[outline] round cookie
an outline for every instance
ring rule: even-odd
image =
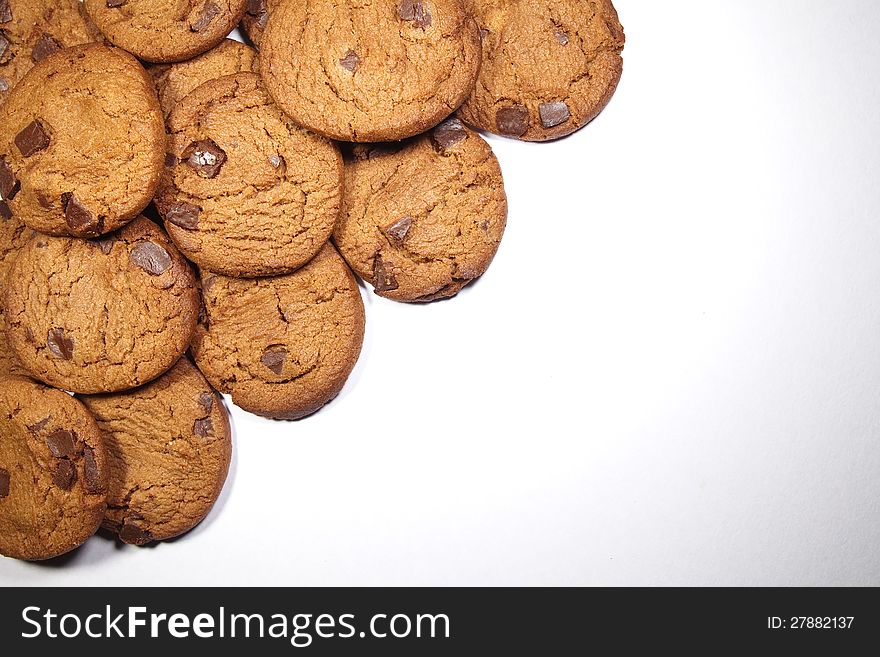
[[[5,287],[7,274],[19,250],[31,239],[32,231],[10,214],[5,202],[0,201],[0,297]],[[6,327],[5,316],[0,308],[0,376],[11,374],[26,374],[9,346],[6,336]]]
[[[36,64],[10,93],[0,112],[0,198],[8,203],[12,213],[31,228],[52,235],[96,236],[123,226],[148,205],[157,188],[162,171],[165,139],[163,118],[150,78],[138,62],[126,52],[95,43],[57,51]]]
[[[317,411],[339,393],[357,361],[363,341],[365,320],[363,303],[355,279],[335,249],[328,243],[311,262],[293,274],[271,278],[236,279],[208,274],[202,276],[204,308],[192,345],[192,352],[198,367],[215,388],[232,396],[232,401],[245,410],[275,419],[297,419]]]
[[[277,3],[277,0],[248,0],[245,12],[241,24],[242,29],[250,40],[258,48],[268,20],[269,13]]]
[[[371,3],[353,4],[339,0],[281,0],[273,9],[260,43],[260,67],[268,89],[282,109],[298,123],[337,140],[371,142],[402,139],[428,130],[454,111],[471,91],[480,63],[479,32],[474,22],[465,12],[459,0],[377,0]]]
[[[102,521],[106,507],[108,470],[103,437],[91,415],[80,402],[61,391],[50,388],[21,377],[0,378],[0,555],[28,560],[40,560],[55,557],[75,548],[96,532]]]
[[[187,358],[183,356],[173,368],[150,384],[132,391],[113,394],[84,396],[80,399],[94,416],[105,437],[110,475],[107,510],[103,524],[127,543],[140,545],[177,536],[193,528],[207,515],[221,492],[227,474],[232,452],[231,431],[228,416],[221,399]]]
[[[559,138],[578,130],[598,115],[613,95],[622,72],[621,52],[624,45],[624,33],[611,0],[464,0],[480,27],[483,49],[482,64],[475,89],[459,110],[459,116],[473,126],[498,134],[530,141],[541,141]]]
[[[191,60],[170,65],[166,64],[151,66],[149,71],[153,77],[163,112],[167,118],[175,106],[192,91],[205,82],[221,77],[241,72],[258,72],[258,61],[256,51],[245,44],[231,39],[226,39],[215,48]]]
[[[340,210],[343,163],[338,147],[330,141],[294,124],[272,101],[256,73],[241,73],[207,82],[188,95],[174,110],[169,120],[169,155],[156,203],[169,234],[184,254],[203,269],[229,276],[246,277],[287,274],[309,261],[329,238]]]
[[[160,228],[142,216],[115,234],[96,241],[36,235],[22,248],[10,271],[4,301],[8,341],[22,365],[35,377],[55,387],[81,393],[114,392],[145,384],[170,368],[186,350],[196,324],[199,305],[196,281],[191,268]]]
[[[396,147],[355,147],[354,156],[346,165],[343,210],[334,233],[334,240],[342,255],[357,274],[372,284],[377,294],[398,301],[428,301],[452,296],[487,269],[495,255],[506,225],[507,205],[501,171],[489,144],[455,118],[449,119],[427,134]]]
[[[142,60],[161,63],[183,61],[208,51],[222,41],[241,20],[247,0],[84,0],[86,9],[96,25],[110,42],[132,53]]]

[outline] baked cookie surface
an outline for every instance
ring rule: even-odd
[[[188,95],[173,111],[169,121],[169,155],[156,203],[167,230],[182,252],[202,269],[231,276],[246,277],[287,274],[308,262],[329,238],[339,212],[341,200],[342,160],[338,147],[329,140],[294,124],[272,101],[256,73],[241,73],[207,82]]]
[[[19,250],[30,240],[32,233],[25,225],[10,214],[0,201],[0,299],[6,284],[8,272]],[[2,304],[0,304],[0,376],[11,374],[25,375],[26,371],[22,368],[7,341],[5,316],[2,311]]]
[[[459,0],[380,0],[364,4],[332,0],[281,0],[272,10],[260,44],[260,68],[269,91],[283,110],[299,124],[338,140],[370,142],[401,139],[428,130],[454,111],[470,92],[480,64],[479,32],[473,20],[465,13]]]
[[[105,511],[108,482],[108,469],[103,437],[91,415],[81,403],[63,392],[42,385],[21,377],[0,377],[0,554],[25,560],[40,560],[55,557],[80,545],[99,528]]]
[[[55,235],[96,236],[122,227],[148,205],[158,185],[164,160],[165,138],[163,119],[151,80],[137,60],[123,50],[92,44],[60,50],[37,63],[10,93],[0,111],[0,196],[14,215],[34,230]]]
[[[153,62],[173,62],[186,60],[208,51],[223,40],[242,18],[247,0],[84,0],[85,7],[96,25],[110,42],[130,52],[143,60]]]
[[[615,91],[622,72],[623,29],[611,0],[464,0],[466,6],[479,24],[482,41],[482,64],[475,88],[459,110],[458,115],[475,127],[498,134],[530,141],[541,141],[563,137],[581,128],[601,112]]]
[[[494,257],[506,226],[507,206],[501,170],[487,142],[455,118],[446,121],[429,133],[399,145],[357,146],[346,163],[343,210],[334,232],[334,242],[352,269],[372,285],[377,294],[400,301],[428,301],[451,296],[485,272]]]
[[[207,515],[220,493],[227,475],[232,449],[230,424],[222,400],[187,358],[183,356],[172,369],[146,386],[123,393],[83,396],[79,398],[94,416],[99,428],[104,432],[110,475],[107,510],[103,524],[125,542],[140,545],[177,536],[193,528]]]
[[[8,340],[19,361],[33,376],[55,387],[81,393],[114,392],[143,385],[169,369],[186,350],[196,325],[199,303],[195,277],[189,265],[158,226],[142,216],[117,232],[96,241],[35,235],[16,257],[7,280],[4,301]]]
[[[192,344],[192,353],[200,370],[216,389],[231,394],[234,403],[247,411],[278,419],[297,419],[317,411],[339,393],[358,359],[364,336],[364,307],[355,279],[332,245],[327,244],[313,260],[293,274],[271,278],[236,279],[210,274],[202,276],[204,310]]]

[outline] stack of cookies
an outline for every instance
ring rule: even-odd
[[[368,4],[327,0],[0,0],[0,280],[3,284],[0,350],[0,554],[26,559],[48,559],[80,545],[102,525],[136,546],[182,534],[203,519],[221,491],[231,458],[231,430],[220,392],[243,410],[278,419],[298,419],[315,412],[338,395],[360,355],[366,319],[357,277],[382,296],[400,302],[426,302],[451,297],[486,271],[498,249],[506,223],[507,205],[499,163],[477,129],[528,141],[545,141],[568,135],[589,122],[607,104],[620,78],[623,33],[610,0],[381,0]],[[254,47],[226,39],[239,21]]]

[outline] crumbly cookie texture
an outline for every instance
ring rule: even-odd
[[[132,53],[142,60],[159,63],[183,61],[208,51],[222,41],[232,30],[243,16],[247,0],[84,0],[86,9],[96,25],[110,42]]]
[[[158,64],[150,67],[149,71],[154,80],[163,112],[167,118],[176,105],[191,92],[205,82],[225,76],[241,72],[257,72],[259,67],[256,51],[247,45],[231,39],[225,39],[217,47],[191,60],[174,64]]]
[[[107,512],[103,524],[127,543],[138,545],[171,538],[192,529],[207,515],[220,493],[227,475],[232,451],[230,423],[222,400],[185,356],[169,371],[148,385],[123,393],[83,396],[79,398],[94,416],[105,436],[110,474]]]
[[[263,33],[267,24],[270,12],[278,4],[278,0],[248,0],[244,16],[242,20],[241,27],[247,36],[255,46],[259,47]]]
[[[498,248],[506,225],[507,205],[501,171],[488,143],[453,117],[427,134],[399,145],[356,146],[346,166],[343,210],[334,232],[334,240],[342,255],[357,274],[371,284],[378,295],[401,301],[428,301],[452,296],[487,270]]]
[[[329,140],[294,124],[272,101],[256,73],[241,73],[207,82],[191,93],[174,110],[169,121],[169,153],[156,204],[170,235],[182,252],[202,269],[231,276],[250,277],[290,273],[310,260],[329,238],[340,208],[343,161],[337,146]]]
[[[622,50],[626,39],[612,0],[463,0],[479,25],[482,42],[482,66],[473,91],[458,111],[459,116],[475,127],[505,136],[531,141],[543,141],[565,136],[581,128],[601,112],[615,91],[622,72]]]
[[[440,122],[460,105],[472,88],[480,62],[479,32],[473,20],[466,14],[459,0],[378,0],[366,4],[332,0],[282,0],[274,6],[260,44],[261,72],[275,101],[298,123],[337,140],[371,142],[401,139],[421,133]]]
[[[186,350],[196,325],[199,305],[196,281],[190,266],[159,227],[142,216],[112,235],[93,240],[35,235],[16,257],[7,280],[4,302],[8,341],[20,362],[33,376],[53,386],[79,393],[113,392],[144,385],[170,368]]]
[[[0,299],[6,286],[7,275],[12,264],[20,249],[30,240],[32,233],[23,223],[12,216],[4,202],[0,201]],[[0,376],[11,374],[26,374],[8,343],[6,335],[6,324],[5,317],[0,306]]]
[[[148,205],[157,188],[164,163],[165,139],[163,118],[150,78],[135,58],[121,50],[91,43],[57,52],[38,62],[9,94],[0,114],[0,196],[12,214],[35,230],[52,235],[96,236],[122,227]]]
[[[103,437],[91,415],[81,403],[63,392],[41,385],[22,377],[0,377],[0,554],[20,559],[39,560],[55,557],[80,545],[98,529],[105,513],[108,484],[108,467]]]
[[[355,279],[333,247],[328,243],[313,260],[293,274],[271,278],[237,279],[208,274],[202,277],[204,307],[192,346],[192,352],[198,367],[215,388],[232,396],[233,403],[248,411],[278,419],[297,419],[317,411],[340,392],[359,356],[364,336],[364,307]]]

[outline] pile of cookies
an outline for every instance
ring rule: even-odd
[[[610,0],[379,0],[368,4],[326,0],[0,0],[0,280],[3,286],[0,355],[0,554],[25,559],[50,559],[79,545],[102,526],[136,546],[182,534],[205,517],[222,489],[232,452],[229,418],[218,391],[244,410],[277,419],[298,419],[315,412],[338,394],[359,358],[366,315],[356,275],[383,297],[403,302],[426,302],[453,296],[485,272],[497,251],[506,224],[507,204],[499,163],[477,129],[529,141],[555,140],[584,126],[607,105],[621,74],[624,34]],[[226,39],[239,22],[255,47]]]

